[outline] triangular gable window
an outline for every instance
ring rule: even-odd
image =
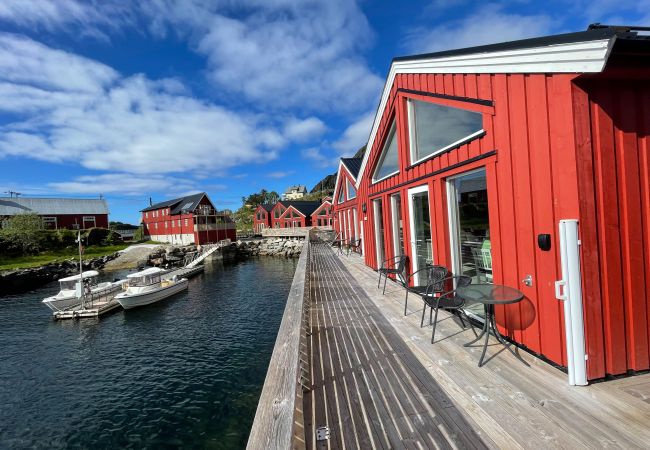
[[[347,187],[348,199],[352,199],[356,197],[356,190],[350,182],[351,181],[347,180]]]
[[[344,202],[345,201],[345,197],[342,183],[340,186],[340,192],[338,198],[338,202],[339,204]]]
[[[394,121],[385,144],[382,151],[382,154],[376,169],[373,175],[373,182],[381,180],[399,172],[397,135]]]

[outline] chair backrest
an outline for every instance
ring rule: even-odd
[[[487,271],[492,271],[492,262],[491,251],[490,249],[476,248],[472,248],[472,252],[474,257],[475,263],[478,268]]]
[[[430,266],[430,267],[427,273],[428,278],[427,283],[428,288],[427,291],[434,292],[443,292],[445,287],[444,286],[444,279],[448,276],[449,271],[446,267],[437,265]]]
[[[408,261],[408,256],[404,255],[402,255],[398,260],[398,261],[395,267],[400,273],[405,273],[406,265]]]

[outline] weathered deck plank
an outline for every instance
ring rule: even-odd
[[[482,368],[477,367],[479,349],[462,347],[470,339],[471,331],[464,331],[445,313],[438,325],[436,344],[430,344],[431,326],[420,327],[421,302],[413,298],[409,303],[409,315],[403,316],[404,290],[390,281],[385,296],[376,287],[376,273],[364,265],[359,256],[337,257],[341,276],[355,284],[364,295],[357,296],[367,298],[393,330],[389,343],[394,353],[412,376],[413,382],[419,381],[420,391],[410,388],[411,395],[423,395],[426,390],[435,400],[431,407],[433,411],[447,399],[450,404],[450,422],[457,416],[467,421],[485,444],[505,448],[599,448],[607,446],[621,448],[647,448],[650,436],[650,374],[596,384],[586,387],[569,387],[565,374],[549,365],[525,353],[521,355],[530,363],[530,367],[524,366],[508,352],[500,351],[498,346],[490,346],[491,360]],[[370,313],[364,320],[380,320],[377,316]],[[432,385],[427,378],[436,379]],[[386,381],[394,383],[394,378]]]
[[[476,448],[497,447],[490,438],[475,431],[478,427],[467,415],[462,413],[406,345],[378,308],[355,281],[331,249],[323,244],[314,244],[311,251],[310,266],[310,292],[312,304],[311,352],[312,362],[312,391],[304,396],[304,413],[311,420],[305,427],[307,448]],[[332,435],[328,441],[316,442],[315,431],[320,426],[329,426]]]

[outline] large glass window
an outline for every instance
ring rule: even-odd
[[[393,123],[382,152],[382,154],[373,176],[373,181],[377,181],[387,177],[396,173],[399,171],[398,154],[397,136],[395,123]]]
[[[450,234],[452,242],[452,260],[454,272],[471,277],[473,283],[492,283],[492,263],[486,175],[485,170],[479,170],[450,179],[448,185],[448,198],[451,203],[450,208]],[[479,317],[483,316],[483,305],[467,304],[467,310]]]
[[[343,187],[343,185],[341,185],[340,188],[340,190],[338,198],[338,202],[339,204],[344,202],[345,200],[344,192]]]
[[[409,114],[411,153],[411,162],[414,163],[444,150],[450,148],[476,136],[483,132],[482,114],[462,109],[409,99]]]
[[[352,199],[356,197],[356,190],[350,181],[348,179],[347,183],[347,187],[348,199]]]
[[[393,235],[393,241],[394,255],[399,256],[404,255],[404,244],[403,225],[401,211],[401,198],[399,193],[391,196],[392,227]]]

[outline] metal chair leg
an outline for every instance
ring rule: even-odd
[[[378,284],[377,288],[379,289],[380,286],[382,273],[380,271],[379,273],[379,277]]]
[[[383,291],[383,295],[385,295],[386,284],[388,276],[387,275],[386,273],[385,277]]]
[[[405,300],[404,311],[404,316],[408,315],[407,314],[407,308],[408,298],[408,294],[409,292],[407,287],[406,292]]]
[[[432,323],[432,319],[433,309],[430,309],[430,326]]]
[[[439,309],[439,305],[440,304],[436,303],[436,307],[435,310],[436,310],[434,319],[433,326],[431,341],[432,345],[434,342],[435,332],[436,330],[438,313]]]
[[[423,327],[423,323],[426,310],[427,306],[428,306],[426,302],[423,299],[423,308],[421,322],[421,328]]]

